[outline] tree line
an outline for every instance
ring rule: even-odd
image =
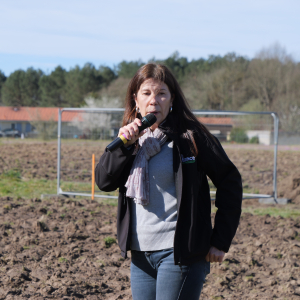
[[[280,45],[274,45],[268,48],[263,49],[252,59],[232,53],[221,56],[212,55],[207,58],[194,59],[190,61],[176,52],[163,61],[153,58],[149,61],[165,64],[169,67],[179,82],[192,109],[233,110],[262,111],[277,111],[280,115],[282,126],[287,131],[300,131],[300,63],[295,61]],[[59,66],[49,74],[30,68],[26,70],[17,70],[7,77],[0,70],[0,105],[13,106],[21,106],[80,107],[85,105],[87,98],[97,99],[107,107],[111,105],[122,107],[128,83],[135,73],[145,62],[139,61],[123,61],[113,68],[105,66],[95,67],[92,63],[87,63],[82,67],[76,66],[68,71]]]

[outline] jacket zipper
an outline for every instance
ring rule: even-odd
[[[174,247],[174,262],[176,265],[176,255],[175,246],[177,251],[178,250],[179,255],[178,258],[178,264],[180,268],[181,272],[181,276],[182,274],[182,268],[181,261],[181,257],[180,246],[179,248],[175,242],[175,239],[176,235],[178,222],[179,218],[179,209],[180,207],[178,205],[177,214],[177,221],[175,230],[174,239],[174,243],[173,241]],[[175,145],[177,148],[178,155],[179,159],[179,163],[181,166],[181,171],[182,169],[182,163],[181,159],[180,152],[178,145]],[[180,200],[180,204],[181,206],[181,202]],[[175,142],[173,143],[175,144]],[[178,199],[177,200],[178,202]]]

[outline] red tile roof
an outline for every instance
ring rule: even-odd
[[[0,106],[0,121],[20,121],[18,122],[27,121],[53,121],[58,122],[58,112],[59,108],[53,107],[21,107],[17,108],[13,107],[4,107]],[[218,117],[198,117],[198,120],[205,125],[233,125],[232,119],[227,117],[222,118]],[[75,118],[79,120],[83,120],[79,111],[67,111],[62,113],[62,122],[71,122]]]
[[[227,117],[219,118],[221,117],[199,117],[197,118],[202,124],[207,125],[233,125],[232,119]]]
[[[59,108],[51,107],[21,107],[17,108],[13,107],[0,107],[0,121],[20,121],[18,122],[25,121],[58,121],[58,112]],[[62,112],[62,122],[68,122],[72,121],[75,117],[81,121],[80,112]]]

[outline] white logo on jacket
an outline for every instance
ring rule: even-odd
[[[182,155],[181,154],[182,162],[183,163],[194,163],[195,161],[195,157],[194,156],[190,157],[186,157],[186,158]]]

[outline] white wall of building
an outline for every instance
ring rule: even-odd
[[[248,135],[249,140],[253,137],[258,137],[259,139],[259,144],[268,145],[272,144],[271,143],[271,131],[255,130],[248,130],[247,132],[246,130],[247,137]]]

